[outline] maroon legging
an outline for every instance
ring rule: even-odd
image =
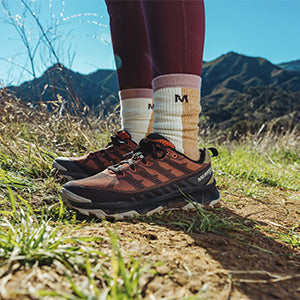
[[[181,73],[190,74],[201,75],[204,43],[205,27],[205,19],[204,4],[203,0],[106,0],[108,11],[110,18],[110,25],[113,47],[116,58],[119,86],[120,90],[131,88],[151,88],[151,82],[154,77],[165,74]]]

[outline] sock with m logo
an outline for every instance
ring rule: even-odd
[[[152,86],[153,84],[154,97],[154,123],[153,128],[154,132],[164,136],[174,144],[177,150],[183,153],[190,158],[197,161],[200,157],[198,143],[198,129],[199,115],[201,111],[200,99],[201,77],[196,75],[188,74],[169,74],[159,76],[153,79]]]
[[[153,132],[153,93],[152,89],[142,88],[136,88],[132,89],[128,89],[122,90],[119,93],[121,109],[121,121],[122,129],[128,131],[130,134],[132,139],[137,143],[143,138],[144,138],[149,134]]]

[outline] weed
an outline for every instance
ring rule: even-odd
[[[141,263],[139,259],[134,259],[132,256],[127,264],[125,262],[117,242],[117,238],[116,234],[109,230],[107,230],[111,240],[112,246],[113,251],[111,257],[111,266],[112,270],[111,274],[106,272],[104,276],[106,280],[108,286],[110,290],[108,299],[125,300],[134,299],[138,299],[140,294],[139,284],[140,274],[144,271],[141,268]]]

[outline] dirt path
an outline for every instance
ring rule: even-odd
[[[184,214],[175,211],[162,217],[139,220],[87,224],[79,229],[73,231],[72,236],[100,236],[107,237],[106,226],[115,230],[119,238],[118,242],[123,253],[142,259],[142,265],[148,265],[152,272],[144,272],[141,278],[142,297],[146,299],[181,299],[198,294],[200,299],[300,299],[300,249],[270,237],[275,235],[264,230],[259,230],[256,225],[262,226],[267,229],[285,232],[284,226],[289,229],[300,221],[300,208],[299,193],[266,187],[266,195],[262,198],[257,199],[235,195],[233,191],[229,192],[223,192],[223,201],[220,209],[214,211],[219,217],[248,225],[248,230],[230,230],[223,233],[200,232],[185,233],[180,226],[170,224],[184,218],[191,221],[194,213]],[[68,291],[68,286],[61,274],[53,267],[44,267],[35,270],[19,270],[7,285],[12,289],[20,289],[31,285]],[[109,239],[105,239],[97,245],[100,250],[109,254],[111,250]],[[294,230],[299,234],[300,230],[299,226]]]

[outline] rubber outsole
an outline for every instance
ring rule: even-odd
[[[220,201],[220,195],[216,188],[213,193],[216,198],[206,202],[205,204],[198,201],[203,199],[204,195],[199,193],[195,194],[191,194],[187,195],[189,199],[184,201],[184,205],[180,207],[171,207],[171,209],[169,205],[159,205],[146,211],[142,213],[137,211],[133,209],[129,209],[125,211],[113,213],[106,213],[103,209],[85,208],[79,207],[74,204],[79,203],[77,204],[85,203],[83,204],[91,203],[91,200],[85,198],[77,195],[63,188],[61,192],[62,198],[67,207],[76,210],[80,213],[87,216],[95,216],[100,219],[113,218],[119,220],[129,217],[130,218],[141,216],[149,216],[155,213],[161,214],[167,211],[176,210],[183,210],[187,211],[190,210],[194,210],[198,207],[208,209],[214,208],[219,205]],[[184,195],[181,195],[181,198],[184,198]],[[174,202],[174,199],[170,200]]]

